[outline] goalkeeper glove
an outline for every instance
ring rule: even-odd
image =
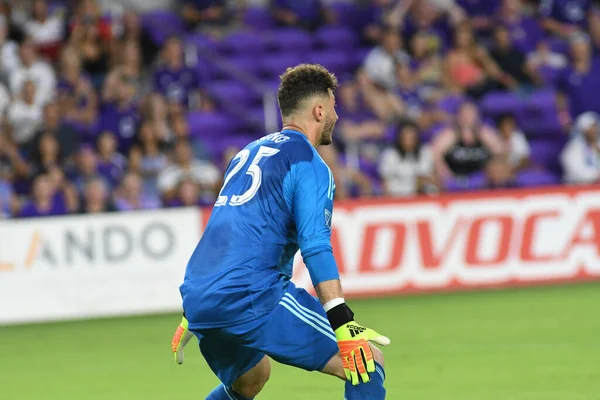
[[[375,372],[375,364],[369,342],[373,342],[380,345],[385,346],[390,345],[390,339],[382,335],[371,329],[362,326],[354,321],[354,315],[347,305],[344,303],[333,308],[326,313],[335,333],[339,348],[346,379],[354,385],[358,385],[362,381],[364,383],[370,382],[370,378],[369,373]]]
[[[182,364],[184,361],[184,348],[193,336],[193,334],[189,331],[188,326],[188,322],[184,314],[182,318],[181,322],[177,328],[172,339],[172,350],[176,364]]]

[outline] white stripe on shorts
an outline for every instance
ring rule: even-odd
[[[282,300],[279,304],[284,307],[299,319],[301,320],[335,342],[337,342],[336,338],[330,331],[323,329],[323,327],[316,323],[316,322],[313,318],[312,322],[307,315],[302,314],[291,306],[290,304]]]
[[[284,297],[290,300],[302,311],[310,315],[311,315],[321,321],[325,328],[326,327],[328,330],[332,328],[331,327],[328,319],[320,314],[300,304],[291,294],[285,292]]]

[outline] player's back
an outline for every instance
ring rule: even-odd
[[[291,279],[293,258],[298,249],[291,202],[289,176],[293,165],[302,162],[311,162],[315,158],[321,159],[304,135],[293,131],[270,134],[250,144],[233,158],[226,172],[224,184],[202,237],[188,264],[184,283],[181,287],[184,308],[191,327],[200,328],[227,326],[254,319],[270,311],[282,297],[286,283]]]

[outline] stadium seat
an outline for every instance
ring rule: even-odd
[[[310,34],[304,30],[291,28],[279,28],[271,31],[268,40],[269,49],[274,52],[293,52],[299,55],[304,55],[312,50],[312,38]]]
[[[309,59],[311,63],[320,64],[322,65],[332,72],[339,76],[340,76],[348,72],[354,72],[350,68],[350,64],[348,60],[347,54],[343,51],[328,50],[326,51],[314,52],[311,54]]]
[[[532,168],[519,172],[516,176],[516,182],[517,186],[522,187],[526,187],[545,186],[559,184],[560,180],[557,176],[543,169],[537,168]]]
[[[275,24],[270,11],[267,7],[248,7],[244,13],[243,21],[245,25],[257,30],[267,30],[273,28]]]
[[[183,35],[185,31],[184,23],[180,16],[176,12],[168,10],[155,10],[142,15],[142,25],[145,31],[147,32],[154,43],[160,45],[171,35]]]
[[[521,110],[523,106],[523,103],[519,95],[511,92],[503,91],[495,91],[487,94],[482,100],[480,104],[480,109],[484,115],[493,116],[497,116],[501,114],[508,113],[515,114]]]
[[[355,31],[349,28],[341,26],[324,26],[315,32],[314,39],[315,47],[322,49],[330,49],[343,50],[346,52],[350,51],[358,46],[359,42]]]
[[[214,81],[208,84],[207,89],[208,93],[221,105],[226,107],[227,103],[233,102],[239,105],[246,106],[257,104],[261,102],[261,95],[255,91],[243,84],[235,81],[226,80],[224,81]]]
[[[190,112],[187,117],[190,135],[195,137],[210,138],[219,137],[232,134],[238,127],[239,123],[236,119],[229,115],[224,113],[202,112]]]
[[[221,47],[222,50],[225,55],[238,55],[242,54],[247,55],[251,55],[257,57],[261,56],[267,50],[267,43],[262,34],[255,32],[241,31],[237,31],[231,33],[223,39]]]
[[[262,77],[268,80],[279,77],[279,75],[288,68],[299,64],[306,61],[306,58],[300,53],[288,53],[284,54],[263,56],[261,59],[262,64],[260,69]]]

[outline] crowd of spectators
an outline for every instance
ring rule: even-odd
[[[228,162],[243,144],[214,150],[212,132],[192,130],[189,113],[208,115],[228,109],[210,89],[211,81],[197,63],[210,63],[207,59],[190,62],[185,51],[187,36],[201,34],[217,42],[257,28],[245,25],[260,2],[274,29],[299,29],[313,34],[328,26],[347,26],[358,41],[360,60],[343,66],[337,98],[339,119],[333,145],[319,151],[330,166],[337,181],[337,197],[434,195],[443,191],[508,188],[549,183],[596,183],[600,178],[599,116],[600,110],[600,63],[596,55],[600,47],[600,14],[591,0],[377,0],[348,2],[361,13],[361,24],[350,24],[346,6],[320,0],[257,0],[252,7],[224,0],[182,0],[175,11],[154,22],[158,31],[169,33],[161,37],[143,22],[143,16],[127,9],[119,14],[104,13],[95,0],[2,2],[0,5],[0,217],[25,217],[135,210],[213,204]],[[514,103],[500,108],[504,94],[524,103],[540,96],[555,119],[549,128],[533,113],[513,109]],[[561,147],[546,160],[530,141],[542,142],[547,129]],[[172,35],[174,23],[163,18],[169,15],[181,23],[182,32]],[[260,137],[260,129],[253,129],[244,137]],[[253,73],[249,62],[243,74]]]

